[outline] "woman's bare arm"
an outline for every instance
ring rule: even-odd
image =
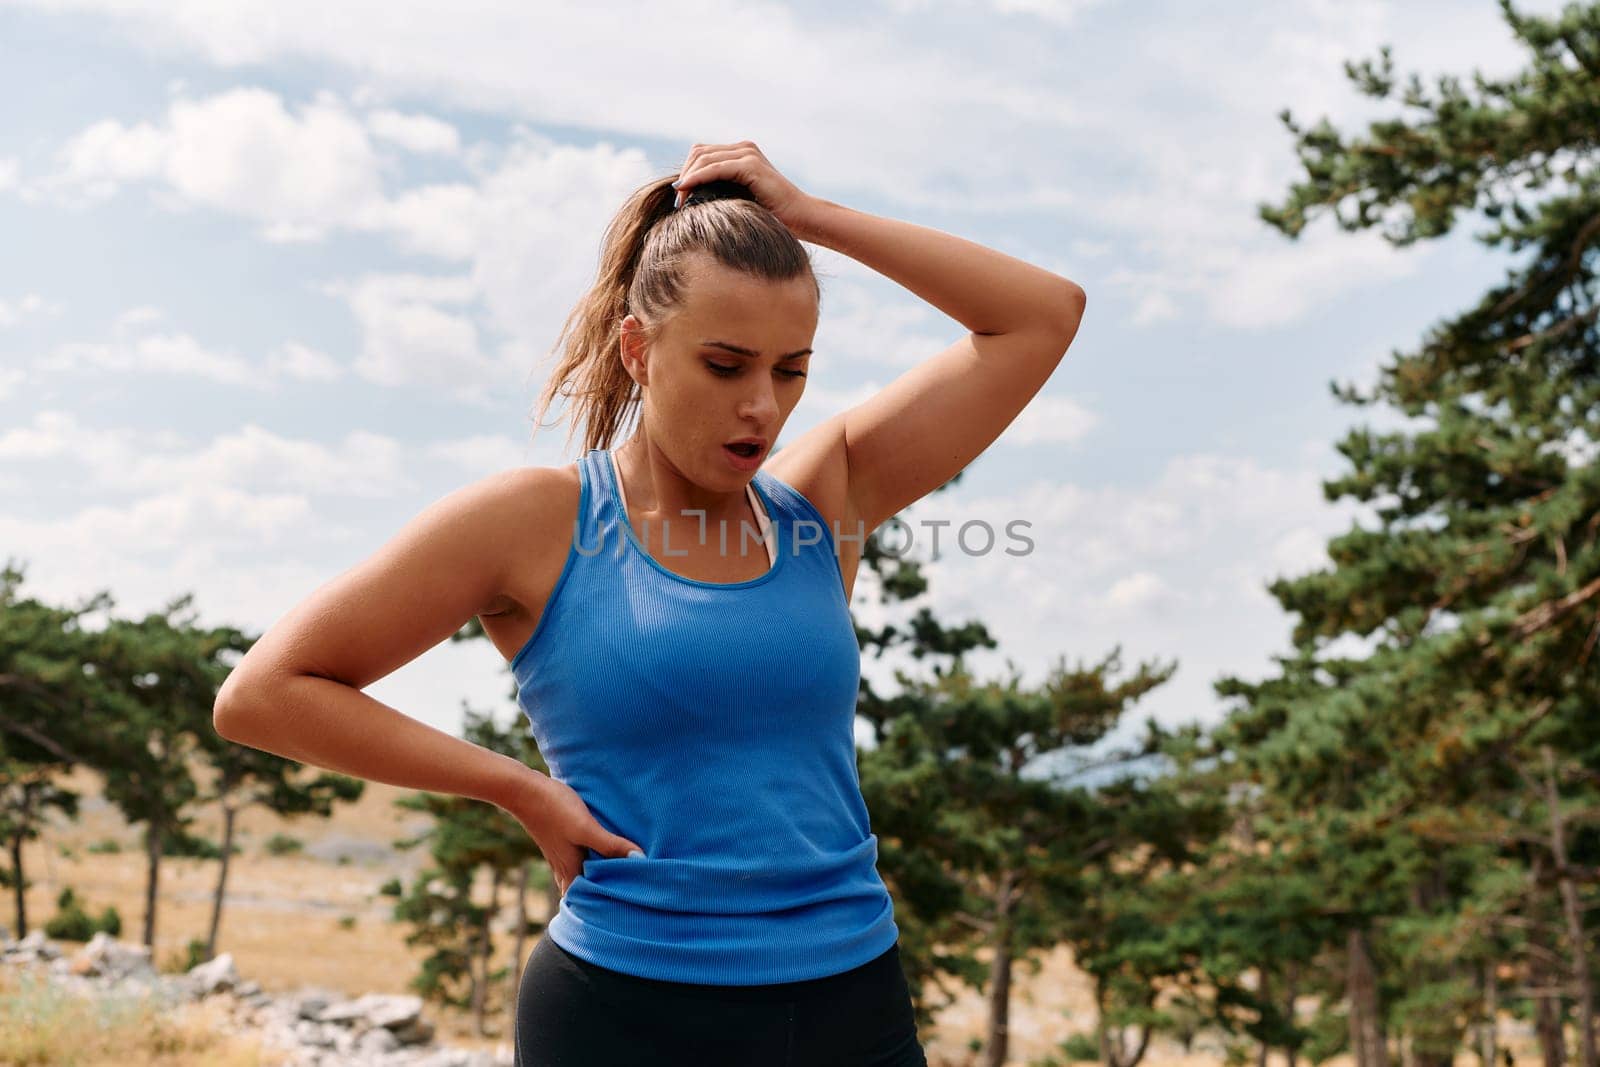
[[[904,286],[965,326],[972,333],[901,375],[865,401],[843,412],[841,423],[852,511],[871,529],[950,480],[999,437],[1047,381],[1075,337],[1087,301],[1078,283],[995,250],[932,228],[862,212],[811,196],[795,235],[846,254]]]
[[[540,537],[567,536],[556,528],[561,509],[548,506],[562,490],[560,472],[541,467],[499,473],[457,490],[424,509],[372,556],[320,587],[278,620],[232,671],[215,700],[213,724],[219,734],[230,740],[320,767],[387,784],[481,799],[510,810],[524,807],[550,780],[524,763],[431,727],[360,691],[450,637],[474,616],[489,610],[505,589],[508,561]]]

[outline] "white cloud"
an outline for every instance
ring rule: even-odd
[[[113,323],[114,329],[120,332],[162,321],[166,318],[165,312],[157,307],[149,305],[141,305],[124,310],[117,315]]]
[[[476,326],[469,312],[448,311],[442,304],[468,304],[476,294],[470,278],[374,274],[355,280],[324,284],[323,291],[346,300],[362,329],[362,350],[351,368],[364,379],[384,385],[416,384],[452,390],[463,400],[474,386],[486,386],[504,378],[500,368],[481,353]]]
[[[404,460],[404,446],[393,438],[358,430],[348,431],[333,445],[287,438],[250,423],[200,445],[173,431],[106,430],[84,424],[68,412],[39,411],[29,423],[0,433],[0,463],[63,461],[81,467],[85,475],[72,483],[101,491],[148,494],[167,503],[149,506],[157,509],[197,506],[192,497],[182,495],[186,488],[202,485],[270,499],[269,513],[278,514],[283,495],[386,498],[414,490],[416,484]]]
[[[1216,707],[1208,672],[1246,667],[1251,657],[1281,642],[1287,622],[1278,604],[1263,593],[1264,584],[1280,574],[1299,574],[1318,566],[1318,545],[1346,525],[1348,508],[1331,507],[1323,500],[1318,472],[1304,467],[1271,468],[1248,458],[1192,453],[1171,458],[1156,478],[1144,484],[1090,487],[1039,480],[999,494],[962,486],[922,499],[902,514],[914,533],[910,555],[929,567],[931,609],[947,622],[976,617],[987,624],[1000,642],[1001,654],[1028,668],[1032,679],[1057,655],[1098,657],[1120,642],[1126,669],[1135,657],[1168,659],[1181,655],[1184,670],[1148,704],[1165,721],[1209,713]],[[998,669],[997,656],[985,653],[973,659],[983,669]],[[939,559],[929,563],[938,521]],[[884,541],[897,545],[905,540],[884,530]],[[984,530],[993,532],[988,552]]]
[[[344,376],[344,368],[327,354],[297,341],[290,341],[283,344],[280,349],[269,355],[265,369],[268,376],[311,382],[329,382],[338,380]]]
[[[1105,231],[1122,255],[1110,277],[1146,324],[1200,311],[1219,324],[1250,329],[1288,325],[1328,299],[1417,269],[1377,239],[1318,230],[1292,247],[1255,217],[1256,202],[1280,196],[1297,172],[1290,139],[1274,117],[1281,106],[1350,123],[1377,111],[1346,82],[1341,64],[1396,39],[1401,67],[1507,69],[1522,58],[1496,10],[1366,1],[1299,0],[1236,10],[1226,19],[1174,4],[1162,17],[1135,21],[1124,7],[1077,0],[977,0],[949,8],[972,30],[948,53],[904,31],[920,3],[842,23],[814,21],[778,4],[701,1],[692,14],[671,6],[505,11],[368,1],[312,10],[308,0],[176,6],[153,0],[34,0],[38,8],[106,13],[160,48],[184,47],[223,67],[288,59],[325,61],[362,79],[356,112],[325,95],[293,115],[270,92],[242,89],[200,102],[179,100],[163,125],[98,124],[79,139],[69,169],[87,191],[162,172],[182,197],[260,217],[264,235],[275,241],[313,240],[335,226],[389,231],[403,248],[473,263],[510,356],[537,350],[550,306],[525,294],[529,280],[570,296],[572,274],[526,270],[531,239],[541,261],[586,258],[625,187],[682,163],[678,151],[659,159],[607,148],[625,181],[601,184],[587,200],[562,170],[560,150],[538,143],[520,159],[515,149],[476,182],[430,185],[384,197],[374,137],[412,149],[450,151],[452,127],[382,103],[422,91],[443,103],[514,118],[688,143],[752,137],[802,187],[841,197],[859,190],[890,200],[901,211],[1019,212]],[[719,55],[718,77],[750,91],[706,95],[699,55]],[[601,149],[572,149],[575,172],[591,176],[608,165]],[[1016,28],[1031,20],[1059,41],[1019,50]],[[1053,268],[1096,285],[1077,268],[1106,242],[1070,248],[1079,261]],[[1106,23],[1104,35],[1061,31],[1088,13]],[[928,144],[961,144],[961,154],[929,155]],[[695,48],[671,47],[687,31]]]
[[[1117,579],[1098,601],[1100,606],[1123,617],[1167,606],[1178,598],[1177,592],[1164,580],[1157,575],[1142,571]]]
[[[368,127],[375,136],[395,144],[413,153],[452,156],[460,151],[459,134],[451,124],[430,116],[417,114],[404,114],[390,109],[380,109],[366,116]]]
[[[820,382],[807,384],[801,399],[794,410],[784,431],[785,443],[793,440],[812,427],[839,413],[854,407],[881,391],[885,385],[875,379],[846,387],[835,387]],[[817,362],[813,360],[811,376],[818,376]]]
[[[367,228],[381,199],[380,160],[361,121],[331,94],[324,92],[293,114],[273,91],[249,87],[229,90],[204,99],[175,98],[162,122],[126,125],[115,120],[98,121],[68,141],[60,151],[61,168],[37,183],[41,190],[67,198],[105,199],[130,182],[157,181],[181,204],[200,205],[256,219],[269,241],[314,239],[334,227]]]
[[[201,101],[178,100],[161,128],[102,123],[72,141],[54,187],[108,194],[132,176],[159,178],[179,203],[200,203],[257,220],[266,239],[282,242],[315,239],[338,227],[387,233],[402,252],[465,262],[469,272],[443,282],[419,282],[420,275],[374,275],[322,285],[323,291],[347,300],[362,331],[361,353],[351,369],[375,384],[449,387],[461,400],[477,403],[554,342],[554,329],[592,279],[598,235],[624,198],[650,175],[644,154],[602,143],[592,148],[565,147],[533,134],[511,145],[471,184],[458,182],[421,186],[386,199],[379,188],[377,161],[357,120],[325,93],[295,118],[275,95],[257,90],[236,90]],[[90,359],[111,367],[161,366],[158,354],[99,345],[56,356],[55,366],[68,367]],[[325,380],[331,367],[294,348],[267,364],[266,372]],[[244,367],[188,352],[191,370],[233,382],[249,376]],[[482,316],[504,346],[492,355],[484,350]],[[228,127],[231,137],[211,137],[210,124]],[[299,156],[295,166],[266,157]],[[169,370],[178,353],[167,352]]]
[[[966,335],[967,330],[924,302],[893,293],[880,276],[875,283],[858,282],[848,278],[823,281],[823,311],[818,326],[814,364],[819,358],[847,359],[851,364],[870,363],[905,368],[922,363]]]
[[[1186,300],[1199,303],[1216,324],[1237,329],[1283,328],[1351,290],[1381,285],[1416,274],[1437,250],[1422,245],[1400,251],[1388,245],[1375,233],[1344,234],[1322,229],[1306,230],[1294,243],[1276,234],[1244,237],[1246,221],[1204,214],[1194,203],[1164,202],[1131,193],[1106,200],[1106,219],[1154,218],[1164,220],[1162,240],[1144,245],[1154,259],[1172,265],[1147,268],[1120,266],[1109,271],[1102,280],[1137,302],[1134,321],[1145,325],[1179,316]]]
[[[234,354],[211,351],[187,333],[148,334],[128,341],[102,342],[70,342],[62,344],[34,361],[35,370],[56,373],[79,373],[108,371],[125,374],[166,374],[199,377],[228,385],[260,389],[268,386],[268,380],[247,360]]]
[[[1004,14],[1020,14],[1031,15],[1064,26],[1074,25],[1082,13],[1101,4],[1105,0],[992,0],[996,10]]]
[[[1014,444],[1048,444],[1069,443],[1082,439],[1099,421],[1099,417],[1070,397],[1049,395],[1041,393],[1033,398],[1003,435],[1002,441]]]
[[[61,302],[49,301],[36,293],[28,293],[15,301],[9,302],[0,298],[0,328],[15,326],[21,323],[25,319],[35,317],[58,317],[65,307]]]
[[[1030,16],[1062,26],[1074,25],[1083,13],[1102,4],[1106,0],[885,0],[887,6],[899,14],[915,15],[937,6],[946,11],[959,7],[992,11],[996,14]]]
[[[202,483],[264,489],[280,488],[298,493],[369,498],[390,498],[417,487],[404,460],[405,445],[390,436],[348,429],[334,444],[288,438],[251,423],[215,438],[202,447],[191,446],[179,454],[141,456],[125,462],[119,482],[132,490]]]
[[[311,589],[325,574],[323,569],[287,553],[348,540],[351,531],[314,512],[305,498],[290,494],[253,494],[227,487],[193,483],[120,504],[98,503],[62,516],[25,515],[0,510],[0,540],[27,566],[29,594],[54,602],[72,602],[94,590],[108,589],[116,599],[115,614],[132,617],[156,609],[181,592],[192,591],[206,616],[263,626],[286,609],[285,597]]]
[[[336,12],[303,0],[253,0],[227,5],[171,5],[155,0],[35,0],[45,10],[91,12],[115,17],[131,33],[163,51],[178,46],[225,68],[297,59],[329,63],[365,80],[363,100],[427,94],[447,105],[574,127],[677,140],[685,153],[692,142],[753,139],[799,177],[897,191],[909,202],[956,203],[945,178],[959,172],[970,182],[1006,180],[1022,194],[1060,195],[1061,182],[1034,182],[1029,164],[1051,132],[1066,131],[1082,108],[1077,95],[1031,79],[1002,75],[991,65],[910,45],[892,23],[807,21],[800,12],[772,2],[702,0],[689,9],[644,3],[600,8],[579,5],[508,12],[489,6],[444,9],[425,3],[346,2]],[[969,151],[931,167],[926,147],[956,133]],[[720,84],[752,87],[752,91],[706,93],[705,55],[715,55]],[[1069,4],[1036,4],[1040,15],[1065,13]],[[682,155],[654,161],[655,170],[676,167]]]
[[[499,471],[528,465],[527,453],[530,446],[524,442],[514,441],[503,435],[479,434],[466,437],[432,443],[424,448],[425,455],[445,460],[455,465],[473,479],[484,477]]]
[[[35,372],[75,374],[112,372],[131,376],[156,374],[192,377],[234,387],[268,391],[282,381],[329,382],[341,378],[346,370],[325,353],[297,341],[287,341],[260,363],[234,353],[215,351],[185,332],[154,329],[168,318],[161,308],[146,305],[129,308],[117,314],[112,322],[112,340],[64,342],[32,361]]]

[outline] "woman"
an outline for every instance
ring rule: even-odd
[[[606,232],[598,280],[563,328],[564,353],[541,396],[536,427],[553,397],[569,396],[587,445],[576,465],[506,471],[451,493],[422,512],[374,556],[311,594],[258,641],[218,694],[214,724],[229,739],[364,778],[491,801],[518,818],[545,855],[562,897],[520,980],[515,1048],[519,1064],[923,1064],[893,918],[856,774],[852,727],[860,662],[848,607],[865,539],[882,522],[951,479],[1001,434],[1053,372],[1078,330],[1084,291],[1063,277],[934,229],[865,214],[801,192],[749,142],[694,145],[679,176],[638,189]],[[821,294],[802,240],[836,249],[895,280],[966,326],[971,334],[772,455],[772,448],[805,388]],[[359,691],[454,633],[475,615],[507,660],[550,775],[422,724]],[[626,417],[637,414],[632,435],[612,448]]]

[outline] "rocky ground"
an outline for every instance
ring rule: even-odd
[[[160,974],[151,964],[148,949],[99,933],[86,945],[68,952],[36,930],[18,942],[0,931],[0,966],[24,969],[81,996],[138,996],[173,1012],[198,1001],[222,1010],[213,1013],[227,1031],[259,1037],[264,1045],[280,1052],[296,1067],[499,1067],[513,1063],[509,1050],[502,1055],[451,1048],[434,1043],[434,1026],[425,1018],[420,997],[382,993],[351,998],[337,992],[309,986],[288,993],[270,994],[239,975],[228,952],[181,975]]]

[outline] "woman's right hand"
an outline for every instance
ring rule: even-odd
[[[527,799],[510,812],[526,829],[542,853],[563,896],[573,880],[579,876],[590,848],[609,858],[627,857],[631,851],[643,852],[639,845],[607,830],[596,820],[579,794],[569,786],[534,770],[539,780],[538,788],[527,790]]]

